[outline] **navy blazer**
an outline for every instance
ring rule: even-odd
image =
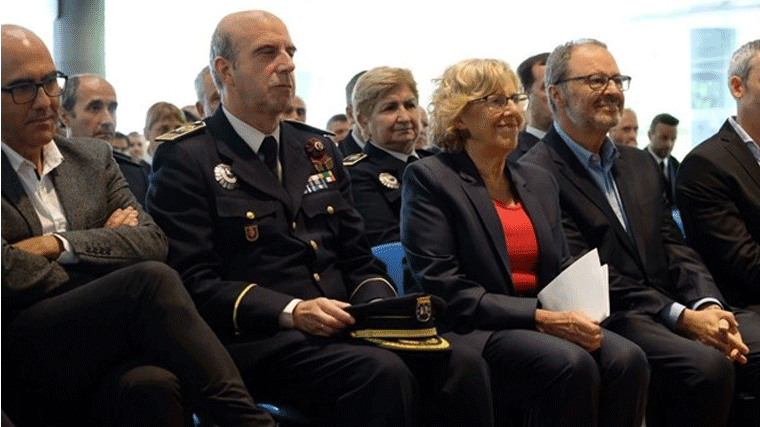
[[[342,166],[341,157],[332,141],[305,125],[286,122],[280,122],[280,155],[283,179],[282,184],[232,127],[222,110],[218,109],[206,122],[205,128],[191,135],[159,145],[153,163],[153,170],[146,208],[165,231],[169,242],[169,264],[179,271],[204,318],[226,341],[236,329],[250,336],[273,337],[279,332],[278,316],[293,298],[310,299],[322,296],[348,302],[360,302],[396,295],[382,264],[373,256],[363,235],[361,217],[350,205],[350,184]],[[319,172],[305,149],[315,141],[321,141],[334,179],[320,188],[307,191],[307,182]],[[221,168],[227,166],[236,180],[234,185],[222,185]],[[278,345],[286,345],[288,340],[278,340]]]
[[[760,304],[760,165],[728,121],[726,121],[719,132],[696,147],[685,157],[676,181],[677,185],[676,200],[681,211],[687,239],[702,256],[720,288],[730,303],[742,307],[753,304]]]
[[[466,152],[438,154],[415,162],[405,170],[402,197],[401,238],[415,285],[426,292],[442,297],[449,304],[440,325],[442,330],[466,333],[474,347],[482,350],[492,331],[513,328],[535,329],[536,298],[516,296],[502,225],[487,189],[475,165]],[[546,171],[531,165],[511,164],[506,172],[534,226],[539,248],[538,281],[541,288],[554,278],[569,261],[568,249],[562,227],[557,183]]]
[[[594,248],[598,249],[601,262],[609,265],[611,318],[615,312],[633,310],[655,315],[672,302],[677,301],[689,307],[702,298],[711,297],[724,302],[709,272],[696,252],[687,245],[678,227],[673,220],[665,195],[665,181],[660,169],[650,154],[634,147],[616,146],[620,154],[614,161],[612,172],[630,226],[630,236],[624,229],[602,191],[553,126],[544,139],[521,158],[520,162],[531,163],[542,167],[555,176],[560,188],[560,200],[567,239],[571,254],[577,255]]]

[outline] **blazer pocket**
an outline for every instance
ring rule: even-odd
[[[282,232],[276,228],[281,226],[276,220],[278,213],[282,208],[279,202],[229,197],[218,197],[216,207],[216,211],[219,223],[219,229],[230,246],[234,248],[236,242],[240,243],[257,241],[263,235]]]
[[[333,234],[337,234],[340,230],[340,223],[345,214],[353,209],[344,198],[340,192],[336,190],[332,190],[314,193],[304,196],[301,208],[306,218],[306,221],[312,226],[329,228]]]

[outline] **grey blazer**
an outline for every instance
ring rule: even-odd
[[[79,259],[78,263],[65,265],[12,247],[13,243],[42,234],[41,223],[18,177],[3,152],[2,161],[2,309],[16,309],[26,307],[40,300],[60,293],[121,267],[143,260],[165,260],[168,249],[164,234],[137,202],[112,156],[110,147],[101,140],[55,138],[55,142],[63,156],[63,162],[52,173],[51,177],[68,223],[67,231],[60,234],[69,242]],[[135,227],[102,228],[114,210],[130,206],[139,210],[140,224]]]

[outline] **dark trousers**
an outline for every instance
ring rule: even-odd
[[[751,349],[746,366],[732,363],[720,352],[702,343],[680,336],[650,316],[633,312],[621,313],[607,326],[638,344],[647,354],[652,370],[649,404],[647,410],[647,427],[679,425],[717,427],[726,425],[735,390],[735,383],[756,394],[760,392],[760,316],[748,311],[740,310],[735,313],[744,342]]]
[[[256,341],[237,343],[229,348],[246,380],[263,386],[253,391],[261,393],[262,398],[270,398],[290,405],[315,418],[318,425],[342,427],[351,426],[361,427],[456,426],[493,426],[492,404],[488,368],[480,355],[466,347],[454,343],[452,352],[405,354],[397,353],[357,341],[306,336],[296,331],[286,331],[290,335],[297,333],[303,337],[300,341],[282,350],[251,363],[249,353],[259,351],[260,344]]]
[[[649,376],[649,370],[644,352],[636,345],[612,332],[605,330],[601,348],[592,353],[569,341],[542,332],[515,329],[495,331],[486,343],[483,354],[491,369],[496,417],[498,425],[507,425],[512,413],[531,411],[534,426],[616,426],[640,427],[644,414]]]
[[[271,419],[256,409],[230,356],[211,330],[200,317],[176,272],[164,264],[156,262],[144,262],[116,271],[61,295],[40,301],[18,313],[9,325],[3,325],[3,408],[19,426],[27,425],[22,420],[32,418],[29,425],[43,421],[54,421],[56,425],[93,423],[105,425],[163,426],[184,424],[183,404],[210,421],[223,426],[245,426],[275,425]]]

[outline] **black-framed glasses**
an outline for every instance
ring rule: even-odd
[[[601,73],[596,73],[583,76],[565,78],[558,81],[554,84],[559,84],[576,80],[583,80],[592,90],[602,90],[606,89],[610,81],[613,81],[617,88],[622,91],[626,91],[630,87],[631,77],[624,75],[617,75],[611,77]]]
[[[39,87],[42,87],[46,94],[50,97],[56,97],[60,95],[67,80],[67,76],[62,71],[57,71],[52,73],[38,82],[26,81],[14,84],[0,88],[4,92],[10,93],[15,104],[24,104],[32,102],[37,98]]]
[[[529,102],[529,99],[527,95],[523,93],[517,93],[508,96],[503,94],[492,94],[469,101],[469,103],[475,103],[484,102],[491,108],[495,110],[506,108],[510,100],[522,109],[526,108]]]

